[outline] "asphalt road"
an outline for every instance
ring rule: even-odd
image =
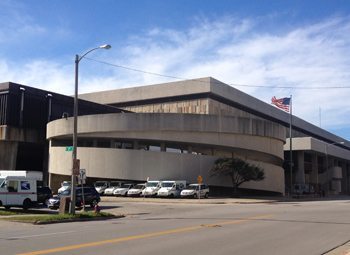
[[[179,203],[164,201],[155,203],[151,202],[130,200],[104,201],[101,205],[104,211],[127,214],[125,218],[102,221],[81,222],[44,225],[32,225],[21,223],[0,222],[0,254],[120,254],[125,255],[138,254],[164,254],[168,255],[189,254],[255,254],[264,255],[281,254],[286,255],[293,254],[324,254],[338,246],[350,240],[350,200],[264,203],[240,204],[234,203],[222,204],[198,203],[197,199],[184,203]]]

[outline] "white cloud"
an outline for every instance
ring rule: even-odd
[[[350,47],[350,17],[332,17],[309,26],[305,25],[277,33],[259,30],[262,26],[253,20],[225,17],[214,21],[198,19],[185,31],[155,27],[142,34],[130,36],[126,41],[124,46],[115,51],[92,56],[92,58],[105,59],[109,62],[150,72],[191,79],[210,76],[229,84],[240,84],[303,87],[350,86],[350,61],[348,54]],[[293,113],[317,126],[319,122],[319,109],[322,108],[322,127],[329,129],[338,129],[350,125],[350,101],[347,97],[349,89],[316,90],[257,88],[253,87],[234,86],[268,103],[272,96],[281,97],[293,95]],[[73,62],[63,64],[47,60],[34,60],[18,65],[3,59],[0,63],[0,76],[9,80],[66,94],[73,94]],[[81,73],[81,92],[87,92],[131,86],[173,81],[172,79],[102,65],[85,60]]]
[[[45,27],[35,23],[32,17],[23,11],[23,7],[20,3],[12,1],[5,1],[0,1],[0,13],[1,17],[0,22],[0,44],[11,44],[11,43],[23,40],[23,36],[29,37],[41,35],[46,32]]]
[[[36,87],[42,89],[64,94],[74,94],[74,86],[73,88],[74,80],[73,66],[65,66],[61,64],[45,60],[34,60],[26,63],[18,67],[17,64],[4,61],[0,61],[0,77],[6,77],[5,81],[9,81],[26,85]]]
[[[349,73],[350,61],[348,54],[350,47],[350,17],[336,17],[309,26],[299,27],[284,33],[275,34],[266,32],[262,33],[256,30],[252,21],[238,22],[234,19],[228,20],[221,20],[211,23],[207,21],[184,32],[154,29],[142,40],[148,43],[143,45],[141,40],[130,42],[129,51],[125,63],[136,68],[153,72],[188,78],[212,76],[227,83],[278,86],[307,87],[349,86],[350,77]],[[323,126],[327,128],[350,124],[350,118],[346,117],[350,110],[346,90],[337,89],[329,90],[316,90],[256,88],[237,86],[237,88],[255,96],[264,101],[269,102],[271,97],[275,95],[280,97],[293,95],[293,110],[296,115],[318,126],[319,120],[319,108],[321,108]],[[153,83],[159,81],[158,77],[143,75],[138,75],[141,84]]]

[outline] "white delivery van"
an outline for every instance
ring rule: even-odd
[[[162,181],[162,186],[158,191],[157,196],[162,197],[179,197],[181,192],[186,186],[186,181],[184,180],[175,180],[173,181]]]
[[[42,181],[42,172],[32,171],[5,171],[0,170],[0,206],[4,206],[7,210],[11,207],[23,207],[25,210],[37,203],[37,181]]]
[[[158,191],[161,187],[162,182],[161,181],[153,180],[151,181],[147,181],[146,185],[145,186],[145,190],[144,188],[141,194],[143,196],[156,196]]]

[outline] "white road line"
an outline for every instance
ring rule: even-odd
[[[41,234],[33,235],[21,236],[5,237],[7,239],[18,239],[25,238],[38,237],[47,236],[58,235],[70,233],[78,232],[80,231],[67,231],[63,232],[57,232],[51,233]]]

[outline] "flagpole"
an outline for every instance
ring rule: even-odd
[[[292,95],[290,95],[290,121],[289,132],[290,150],[290,196],[292,196],[293,180],[292,175],[293,165],[292,148]]]

